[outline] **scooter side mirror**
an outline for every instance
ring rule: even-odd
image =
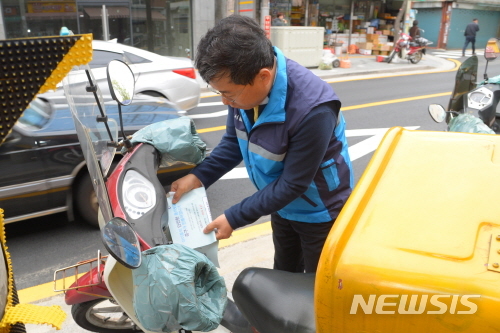
[[[107,67],[107,77],[110,93],[112,98],[120,104],[125,106],[131,104],[133,99],[135,84],[134,75],[132,71],[129,66],[125,63],[119,60],[112,60]]]
[[[496,38],[490,38],[487,43],[485,49],[485,51],[484,55],[486,60],[491,61],[495,60],[499,55],[500,53],[500,40]]]
[[[430,115],[435,122],[440,123],[444,121],[446,117],[446,112],[443,106],[438,104],[431,104],[430,106],[429,104],[428,110]]]
[[[115,217],[105,224],[105,225],[101,230],[101,234],[103,242],[110,255],[114,257],[117,261],[126,267],[131,269],[138,268],[141,264],[141,253],[139,241],[137,235],[128,222],[121,218]]]

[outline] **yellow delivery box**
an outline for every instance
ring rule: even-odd
[[[500,136],[444,132],[412,131],[393,127],[386,135],[333,227],[321,256],[315,284],[315,308],[318,333],[345,332],[498,332],[500,328],[498,319],[500,308],[500,184]]]

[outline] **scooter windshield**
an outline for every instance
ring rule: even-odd
[[[476,88],[478,65],[478,60],[477,56],[472,56],[462,63],[457,72],[456,76],[455,85],[452,96],[449,102],[448,109],[450,111],[460,111],[464,109],[463,96],[472,90]]]
[[[63,85],[66,97],[73,116],[78,137],[87,165],[88,169],[97,197],[99,205],[105,221],[110,220],[113,216],[110,206],[104,179],[111,165],[116,151],[116,147],[115,143],[118,138],[118,127],[115,120],[106,117],[102,95],[90,70],[87,64],[79,67],[74,67],[72,71],[67,75],[63,81]]]

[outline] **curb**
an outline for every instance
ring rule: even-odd
[[[385,69],[371,70],[356,72],[352,72],[340,73],[321,75],[316,75],[322,79],[329,79],[350,76],[366,75],[379,74],[393,73],[400,72],[412,72],[422,70],[427,70],[436,69],[436,67],[432,66],[424,66],[426,67],[412,68],[402,70],[401,68]]]

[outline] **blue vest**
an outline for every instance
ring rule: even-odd
[[[330,86],[308,70],[290,59],[286,59],[280,50],[274,47],[277,60],[277,68],[276,77],[269,96],[269,102],[261,112],[256,122],[252,125],[244,110],[234,110],[234,122],[239,144],[250,179],[258,189],[262,189],[277,178],[282,172],[290,138],[297,129],[303,119],[314,107],[339,99]],[[316,223],[334,220],[337,216],[351,192],[353,185],[352,167],[348,153],[348,147],[345,135],[345,120],[340,112],[337,124],[332,135],[336,140],[324,139],[331,142],[313,181],[305,193],[277,212],[284,218],[295,221]]]

